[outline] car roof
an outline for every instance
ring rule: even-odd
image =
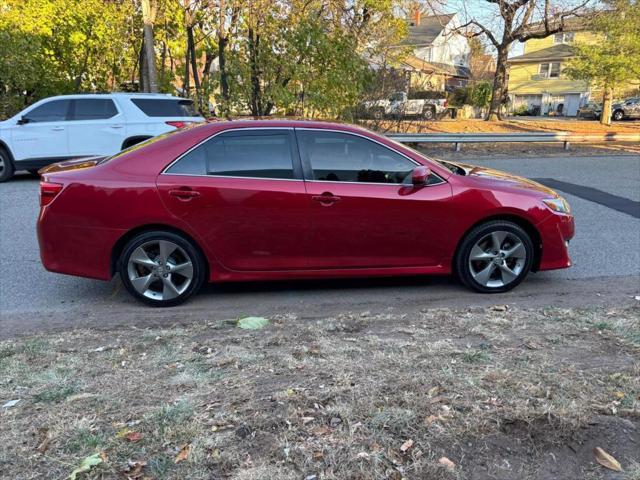
[[[133,98],[167,99],[180,100],[192,100],[185,98],[177,97],[170,94],[156,93],[126,92],[113,92],[111,93],[83,93],[63,95],[49,97],[46,99],[52,99],[54,98],[59,99],[68,98],[70,99],[87,98],[116,97]]]
[[[247,128],[301,128],[334,129],[343,131],[360,132],[371,132],[362,127],[350,124],[331,121],[296,119],[282,119],[274,118],[272,119],[242,119],[232,120],[212,119],[207,122],[209,126],[217,131],[220,130]]]

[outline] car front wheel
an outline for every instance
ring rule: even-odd
[[[456,259],[456,272],[463,283],[470,289],[484,293],[498,293],[510,290],[522,282],[530,270],[534,260],[534,248],[530,236],[517,224],[506,221],[493,221],[481,225],[473,229],[465,238],[460,246]]]
[[[621,110],[616,110],[613,114],[613,119],[617,121],[620,121],[624,119],[624,112]]]
[[[129,241],[123,250],[119,262],[119,271],[125,288],[137,299],[149,305],[161,307],[174,306],[184,302],[199,290],[205,280],[205,263],[201,253],[189,240],[172,232],[154,231],[140,234]]]

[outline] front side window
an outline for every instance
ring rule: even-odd
[[[385,183],[400,184],[410,181],[411,172],[417,165],[401,155],[386,147],[367,139],[357,136],[344,133],[303,130],[298,130],[297,134],[301,153],[312,169],[314,180],[341,182]]]
[[[72,112],[71,120],[89,120],[108,119],[118,114],[118,112],[112,99],[78,99],[73,101],[74,105]]]
[[[281,132],[246,132],[239,134],[235,132],[219,135],[190,151],[168,169],[166,173],[177,174],[206,175],[276,179],[294,179],[293,162],[290,135],[287,131]]]
[[[69,112],[70,100],[64,99],[66,100],[53,100],[35,108],[23,116],[30,122],[46,122],[65,121]]]

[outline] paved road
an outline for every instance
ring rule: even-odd
[[[138,305],[121,289],[117,280],[108,283],[48,273],[40,265],[35,230],[38,205],[38,180],[25,174],[8,183],[0,184],[0,252],[0,336],[46,328],[138,321],[143,324],[158,319],[166,321],[202,315],[229,317],[251,313],[291,312],[307,315],[353,310],[413,307],[482,305],[498,303],[577,305],[599,303],[614,304],[627,300],[640,293],[640,217],[633,215],[640,199],[640,155],[623,156],[492,159],[466,158],[466,162],[494,167],[533,178],[554,179],[568,185],[587,186],[610,196],[591,198],[593,193],[565,194],[576,215],[577,235],[571,245],[574,268],[536,274],[512,293],[498,296],[477,295],[466,291],[448,279],[402,279],[277,283],[211,287],[185,306],[161,313]],[[630,214],[615,210],[616,199],[631,207]]]

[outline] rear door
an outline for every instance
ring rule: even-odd
[[[22,118],[26,123],[13,125],[11,134],[13,147],[12,152],[16,160],[37,159],[64,159],[69,156],[68,141],[68,120],[70,105],[70,99],[53,99],[40,104],[25,113]]]
[[[306,268],[306,249],[308,234],[308,202],[295,142],[294,129],[264,128],[260,129],[237,129],[216,135],[191,150],[171,165],[158,178],[157,184],[164,203],[172,213],[188,223],[227,269],[242,271],[284,270]]]
[[[125,127],[123,115],[119,110],[111,98],[72,99],[70,118],[68,124],[68,137],[70,156],[109,155],[117,153],[120,149],[125,138]]]
[[[370,268],[432,266],[438,265],[447,254],[448,244],[447,226],[450,219],[451,186],[434,174],[427,186],[415,187],[410,182],[411,172],[418,164],[411,159],[366,137],[355,134],[318,129],[297,128],[296,132],[305,174],[310,209],[311,235],[309,242],[309,268]]]

